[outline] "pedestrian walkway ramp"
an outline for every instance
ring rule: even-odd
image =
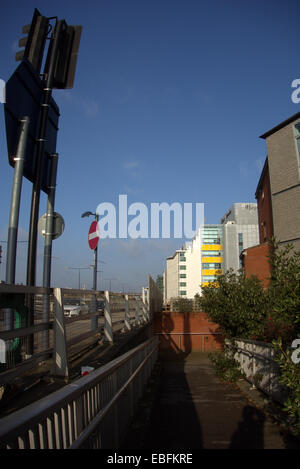
[[[207,353],[194,352],[185,356],[164,355],[161,359],[160,383],[149,421],[142,444],[143,449],[159,450],[163,452],[170,451],[181,451],[204,449],[275,449],[300,448],[300,443],[290,437],[260,409],[256,406],[234,385],[222,383],[216,376]],[[127,447],[135,443],[131,440]]]

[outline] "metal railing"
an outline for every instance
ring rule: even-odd
[[[130,331],[134,327],[138,327],[148,322],[150,318],[148,307],[142,300],[141,295],[131,295],[89,290],[77,290],[54,288],[29,287],[18,285],[0,284],[0,386],[7,384],[41,362],[49,360],[54,374],[68,376],[68,369],[70,361],[88,347],[101,341],[107,341],[113,343],[116,335]],[[80,306],[80,313],[73,317],[67,317],[65,307],[68,303]],[[28,303],[34,305],[34,311],[30,311],[26,305],[28,295],[32,295],[35,300]],[[100,304],[103,308],[99,309]]]
[[[158,337],[153,337],[145,342],[109,363],[46,397],[0,420],[0,448],[5,449],[13,448],[38,449],[118,448],[122,439],[135,412],[137,404],[142,395],[157,358],[158,348]]]
[[[278,364],[274,361],[275,352],[271,344],[252,340],[236,338],[234,340],[235,349],[234,358],[239,364],[241,369],[248,381],[278,402],[283,402],[285,397],[286,391],[284,387],[279,381],[280,372]],[[230,353],[231,348],[229,343],[227,343],[227,353]]]

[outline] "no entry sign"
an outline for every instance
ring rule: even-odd
[[[88,235],[88,241],[90,249],[95,250],[97,246],[100,236],[99,226],[97,222],[95,221],[93,221],[90,227]]]

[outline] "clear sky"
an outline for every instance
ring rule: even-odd
[[[266,155],[266,144],[259,136],[300,109],[291,99],[291,81],[300,77],[299,30],[300,3],[295,0],[133,0],[63,1],[2,0],[1,7],[0,51],[0,78],[7,81],[18,65],[14,58],[23,25],[30,23],[35,6],[43,15],[66,20],[68,24],[83,25],[74,89],[54,91],[54,97],[61,112],[57,148],[60,157],[57,182],[56,209],[64,218],[66,225],[63,235],[53,243],[53,285],[78,287],[78,274],[67,267],[86,267],[93,263],[93,253],[88,246],[87,235],[92,218],[81,219],[82,212],[89,210],[93,212],[102,201],[117,204],[119,194],[128,194],[128,203],[141,202],[150,208],[152,202],[204,203],[206,223],[219,223],[222,216],[234,202],[253,202],[257,184]],[[183,243],[178,239],[106,239],[100,242],[99,262],[101,289],[109,287],[110,277],[112,289],[138,291],[147,284],[148,272],[155,278],[163,271],[166,259]],[[6,241],[13,172],[8,163],[3,108],[0,112],[0,166],[1,170],[0,199],[0,239]],[[26,240],[28,235],[32,184],[24,178],[20,219],[20,240]],[[26,243],[18,243],[17,282],[26,282]],[[37,281],[40,285],[43,253],[43,239],[39,236]],[[92,271],[86,270],[80,272],[82,285],[92,287]],[[6,246],[3,242],[4,257],[0,273],[1,279],[5,278]],[[40,215],[46,211],[46,196],[42,193]]]

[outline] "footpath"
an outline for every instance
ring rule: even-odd
[[[152,386],[140,406],[140,410],[123,445],[123,449],[140,449],[168,451],[210,449],[300,449],[300,441],[292,436],[266,409],[270,407],[265,396],[259,391],[252,388],[246,381],[242,380],[235,385],[222,383],[216,375],[207,354],[194,352],[181,360],[167,359],[161,360],[159,376],[152,381]]]

